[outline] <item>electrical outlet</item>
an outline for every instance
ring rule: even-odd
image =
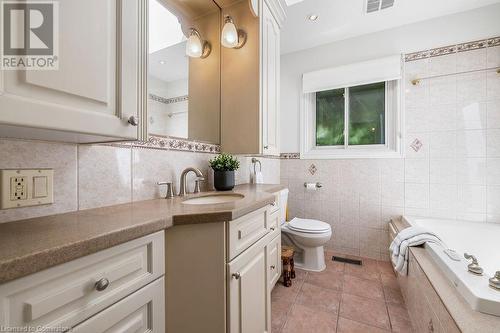
[[[26,200],[27,198],[27,194],[26,177],[11,177],[10,180],[10,200],[13,201],[22,200]]]
[[[16,169],[10,170],[0,170],[0,209],[23,207],[49,204],[53,203],[53,169]]]

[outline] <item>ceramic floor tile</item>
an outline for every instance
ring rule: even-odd
[[[341,262],[335,261],[332,260],[332,256],[330,255],[325,257],[326,265],[326,270],[331,271],[340,272],[344,272],[345,270],[345,264]]]
[[[344,277],[343,292],[353,295],[365,297],[377,300],[384,301],[384,294],[381,282],[377,281],[368,280],[347,274],[345,274]]]
[[[279,301],[273,301],[271,305],[272,332],[280,332],[284,325],[285,324],[288,313],[291,309],[292,303],[287,301],[281,300]]]
[[[342,317],[360,322],[369,325],[375,326],[384,329],[390,329],[390,323],[385,302],[348,294],[343,294],[339,314]]]
[[[336,330],[337,315],[330,313],[321,311],[305,306],[299,304],[295,304],[290,313],[282,332],[291,333],[334,333]]]
[[[404,305],[404,301],[403,296],[400,290],[387,287],[385,287],[384,290],[384,294],[386,302],[389,303],[395,304]]]
[[[327,270],[322,271],[324,272],[309,272],[305,281],[316,286],[333,290],[337,291],[341,291],[342,289],[343,278],[343,274],[339,272],[334,272]]]
[[[387,308],[389,313],[392,329],[395,332],[413,332],[410,319],[406,307],[403,305],[391,304],[387,304]]]
[[[308,272],[304,270],[299,269],[295,269],[296,276],[295,279],[292,280],[292,282],[298,281],[302,281],[306,279]]]
[[[363,259],[363,264],[361,265],[345,264],[345,273],[351,275],[359,277],[364,279],[376,281],[380,281],[380,274],[378,268],[377,262],[375,260],[367,259]]]
[[[372,326],[357,322],[343,317],[339,317],[337,331],[337,333],[379,333],[390,332],[390,331],[382,329]]]
[[[308,307],[312,309],[316,309],[320,311],[335,313],[335,315],[338,311],[340,303],[341,295],[340,293],[329,289],[323,288],[310,284],[306,282],[302,286],[301,290],[298,295],[296,302],[296,304],[300,304]]]
[[[399,290],[400,289],[399,284],[395,275],[393,274],[381,274],[380,276],[382,284],[385,287]]]
[[[293,281],[292,286],[288,287],[286,287],[280,282],[276,283],[276,284],[271,294],[271,299],[273,302],[276,301],[286,301],[292,303],[294,302],[300,290],[302,283],[297,283],[297,281]]]
[[[394,275],[395,274],[391,263],[387,261],[378,261],[377,266],[380,273],[381,274],[385,274],[390,275],[390,274]]]

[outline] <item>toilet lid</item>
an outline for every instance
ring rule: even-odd
[[[330,225],[324,222],[316,220],[310,219],[294,218],[288,223],[288,227],[293,230],[300,232],[309,233],[321,233],[330,231],[331,229]]]

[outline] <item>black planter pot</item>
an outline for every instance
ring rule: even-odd
[[[234,171],[214,171],[214,186],[216,190],[221,191],[228,191],[233,189],[235,185],[235,175]]]

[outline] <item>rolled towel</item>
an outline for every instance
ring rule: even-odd
[[[390,245],[389,249],[391,253],[391,260],[394,267],[401,275],[407,275],[407,271],[408,267],[407,263],[409,258],[409,247],[414,246],[418,246],[430,242],[439,244],[443,246],[442,240],[434,233],[424,228],[417,226],[414,226],[407,228],[398,233]]]

